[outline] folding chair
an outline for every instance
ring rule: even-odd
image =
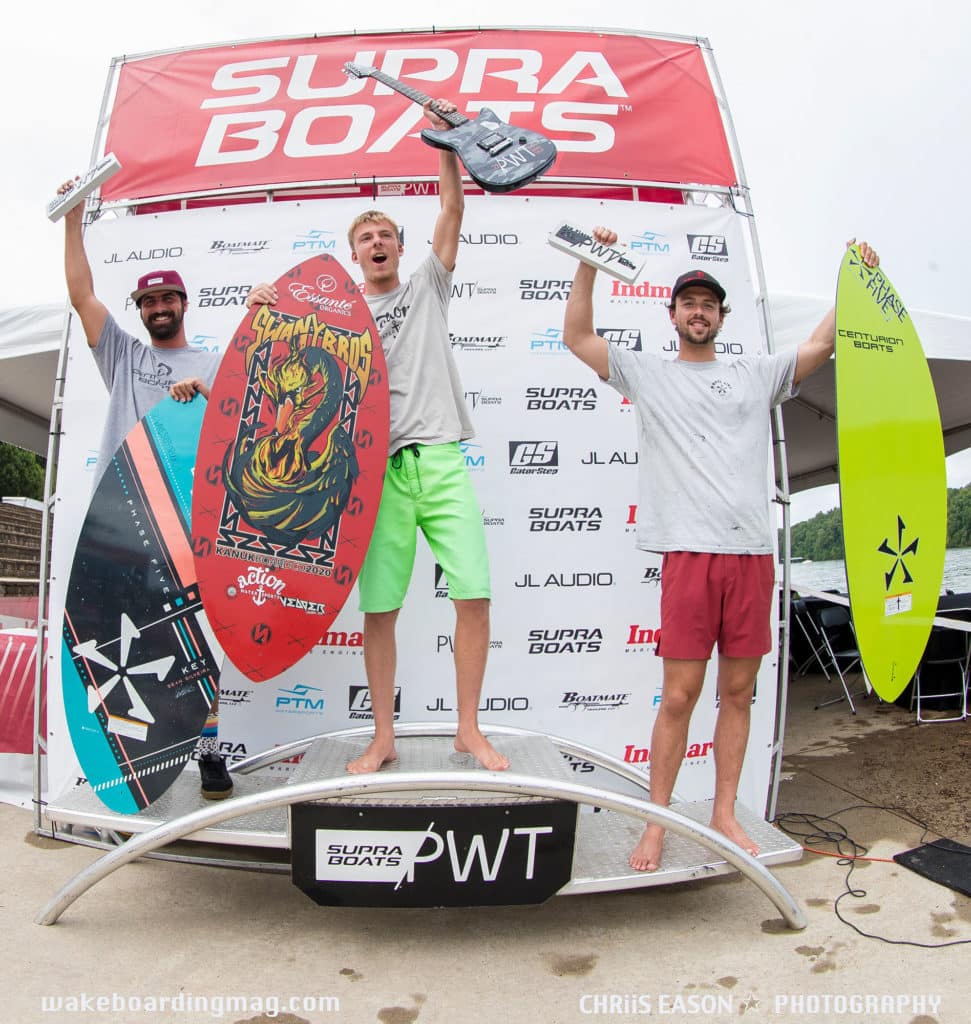
[[[915,710],[917,723],[964,721],[968,716],[969,661],[971,654],[969,634],[959,630],[935,625],[931,631],[925,651],[916,671],[910,709]],[[922,704],[959,697],[959,714],[943,717],[922,717]],[[959,689],[942,692],[932,683],[933,673],[941,673],[949,671],[956,672],[959,680]],[[925,672],[929,678],[924,680]]]
[[[793,598],[791,602],[792,619],[798,627],[805,641],[799,653],[804,656],[802,661],[795,666],[795,674],[802,676],[806,674],[810,665],[816,662],[828,681],[829,679],[827,650],[821,632],[804,598]]]
[[[869,693],[869,684],[863,667],[857,640],[848,607],[840,605],[828,605],[819,611],[819,625],[824,644],[840,680],[844,694],[852,713],[856,715],[856,709],[851,696],[865,696]],[[846,676],[857,665],[866,687],[857,693],[852,695],[847,685]],[[818,709],[843,700],[843,695],[816,705]]]

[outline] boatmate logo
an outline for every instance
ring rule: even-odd
[[[648,583],[657,586],[661,584],[661,568],[658,566],[650,566],[645,568],[644,572],[641,578],[641,583]]]
[[[505,347],[508,336],[460,335],[449,333],[451,347],[465,351],[491,351]]]
[[[695,260],[718,262],[728,262],[727,244],[724,236],[714,235],[702,235],[688,234],[687,238],[690,256]]]
[[[262,252],[270,246],[270,240],[246,241],[235,241],[213,240],[210,246],[209,254],[232,255],[247,255]]]
[[[581,694],[575,691],[566,691],[559,706],[573,710],[614,710],[628,705],[630,693],[604,694]]]

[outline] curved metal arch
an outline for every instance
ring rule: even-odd
[[[231,800],[227,804],[199,810],[132,838],[74,876],[41,910],[34,922],[51,926],[74,901],[118,868],[160,847],[206,827],[249,813],[319,799],[403,792],[419,789],[446,791],[469,790],[562,799],[615,811],[660,825],[715,852],[757,886],[774,905],[794,931],[806,928],[806,916],[790,894],[761,863],[716,831],[662,807],[641,800],[589,786],[565,782],[551,783],[529,776],[471,770],[428,773],[404,772],[306,782]]]

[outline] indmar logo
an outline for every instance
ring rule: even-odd
[[[692,762],[699,763],[710,755],[714,745],[712,740],[702,742],[692,742],[688,744],[684,758],[685,763]],[[623,760],[628,763],[637,764],[649,764],[651,759],[651,749],[637,747],[632,744],[627,744],[624,749]]]
[[[509,462],[511,474],[530,475],[552,475],[558,472],[559,460],[558,441],[509,441]]]
[[[727,242],[724,236],[714,235],[702,235],[688,234],[687,238],[690,256],[694,260],[713,262],[728,262]]]
[[[625,642],[625,651],[629,653],[656,653],[656,647],[661,637],[661,627],[644,627],[637,623],[629,625],[628,632]]]
[[[646,280],[636,284],[629,284],[614,278],[611,283],[610,301],[617,304],[646,302],[663,303],[669,302],[671,295],[671,286],[653,284]]]

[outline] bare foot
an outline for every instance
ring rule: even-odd
[[[660,866],[663,841],[665,830],[659,825],[647,825],[640,840],[629,858],[629,864],[635,870],[645,872],[657,871]]]
[[[347,772],[353,774],[363,774],[376,772],[385,764],[397,759],[393,738],[387,741],[374,738],[361,756],[349,762],[346,767]]]
[[[723,818],[712,817],[710,827],[721,833],[752,856],[757,856],[761,849],[743,830],[733,815]]]
[[[496,751],[483,734],[477,730],[471,734],[465,734],[457,733],[454,743],[455,750],[461,753],[471,754],[484,769],[499,771],[508,769],[510,765],[508,758]]]

